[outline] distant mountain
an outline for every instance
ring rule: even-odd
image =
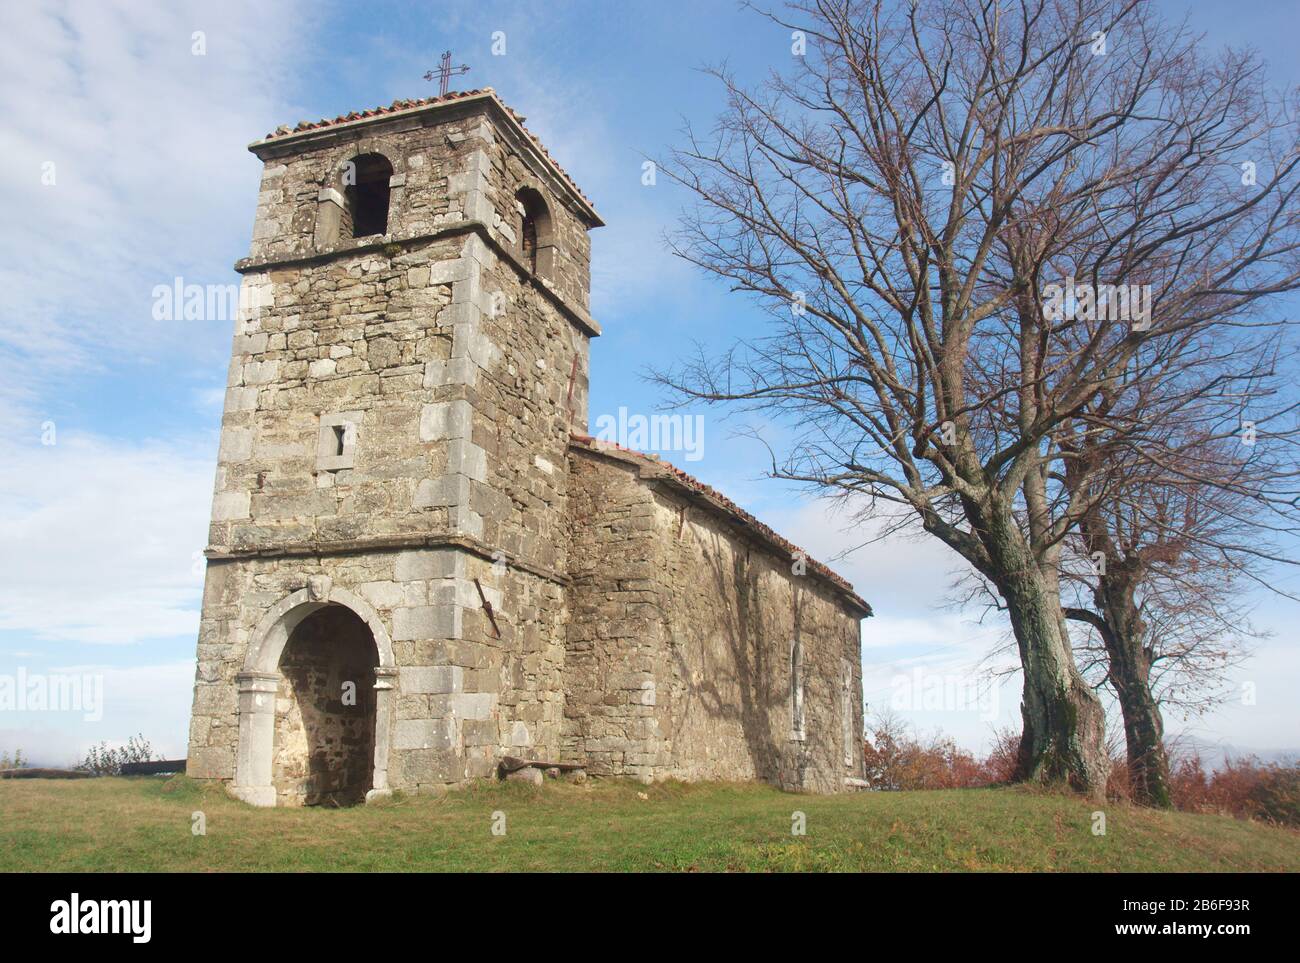
[[[1173,745],[1175,757],[1198,754],[1207,770],[1221,770],[1228,760],[1238,761],[1253,757],[1264,763],[1275,763],[1281,765],[1300,765],[1300,749],[1266,749],[1238,746],[1228,743],[1184,734],[1170,737],[1169,741]]]

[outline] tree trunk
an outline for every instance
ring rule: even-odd
[[[1107,652],[1108,680],[1115,690],[1124,722],[1128,767],[1133,801],[1146,806],[1171,809],[1172,803],[1168,758],[1163,739],[1163,722],[1160,708],[1151,691],[1150,678],[1151,655],[1144,647],[1145,627],[1133,597],[1135,579],[1127,572],[1103,574],[1094,593],[1097,610],[1067,608],[1069,617],[1093,626],[1099,633]]]
[[[984,538],[1019,648],[1024,680],[1021,708],[1023,725],[1016,776],[1020,781],[1069,786],[1096,799],[1104,798],[1109,766],[1104,746],[1104,714],[1099,699],[1078,672],[1069,642],[1059,596],[1048,577],[1038,567],[1032,553],[1009,512],[994,512]]]
[[[1168,758],[1163,742],[1163,722],[1159,707],[1151,694],[1144,669],[1139,675],[1137,666],[1121,668],[1121,662],[1111,657],[1111,673],[1119,699],[1125,728],[1128,766],[1134,801],[1142,805],[1160,808],[1171,808],[1172,804]],[[1121,672],[1132,673],[1121,678]]]
[[[1150,687],[1150,656],[1144,647],[1145,629],[1133,597],[1133,582],[1121,578],[1102,576],[1095,598],[1105,617],[1106,630],[1101,633],[1108,652],[1110,678],[1120,704],[1125,730],[1128,766],[1134,801],[1142,805],[1163,808],[1172,806],[1168,759],[1163,740],[1163,722],[1161,713]]]

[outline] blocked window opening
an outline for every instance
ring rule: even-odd
[[[546,278],[550,278],[553,264],[553,242],[551,217],[546,204],[539,192],[531,188],[523,188],[516,195],[518,222],[519,253],[524,262],[533,273]]]
[[[390,197],[390,180],[393,174],[393,167],[385,156],[375,153],[357,156],[344,167],[344,194],[346,201],[346,216],[351,228],[351,237],[356,238],[387,234]]]
[[[842,668],[841,697],[842,709],[842,725],[843,761],[846,766],[852,766],[855,761],[857,742],[853,735],[855,710],[853,703],[853,694],[854,690],[852,668],[850,664],[845,662]]]

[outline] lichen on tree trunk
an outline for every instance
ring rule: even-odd
[[[1116,687],[1119,692],[1126,737],[1127,757],[1133,801],[1143,805],[1161,808],[1172,808],[1172,800],[1168,759],[1163,742],[1163,722],[1159,707],[1144,683],[1121,685],[1117,679]]]
[[[1064,785],[1094,798],[1104,798],[1109,767],[1104,748],[1104,715],[1100,701],[1078,672],[1067,635],[1058,592],[1050,576],[1039,568],[1032,552],[1009,513],[990,513],[984,540],[1019,648],[1023,674],[1022,715],[1023,726],[1018,758],[1017,780],[1048,785]]]
[[[1168,760],[1163,741],[1163,721],[1159,706],[1151,690],[1150,678],[1151,656],[1145,647],[1146,628],[1135,600],[1136,580],[1123,570],[1101,577],[1094,599],[1104,614],[1105,629],[1101,634],[1108,653],[1109,677],[1118,698],[1124,723],[1128,766],[1134,802],[1148,806],[1168,808],[1172,805]]]

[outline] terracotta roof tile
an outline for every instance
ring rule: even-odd
[[[763,541],[787,556],[801,555],[806,560],[809,569],[844,592],[868,614],[873,614],[870,605],[857,595],[851,583],[822,563],[812,558],[803,550],[783,537],[715,489],[656,456],[624,447],[615,443],[596,439],[589,435],[571,434],[571,444],[575,447],[597,452],[616,453],[661,470],[663,474],[684,488],[703,496]]]
[[[315,121],[301,121],[295,126],[283,125],[267,135],[266,140],[311,130],[319,129],[375,116],[380,116],[483,95],[490,96],[510,117],[516,121],[542,155],[549,161],[572,189],[594,211],[594,204],[582,191],[573,179],[555,160],[539,139],[523,123],[524,118],[502,101],[491,86],[464,91],[453,91],[444,96],[436,96],[420,99],[395,99],[391,105],[351,112],[334,118]]]

